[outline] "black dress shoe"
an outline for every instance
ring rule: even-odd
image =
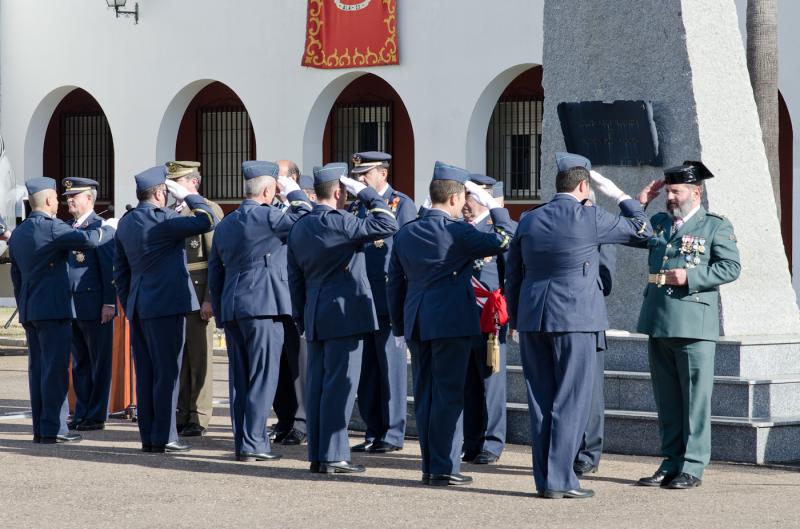
[[[36,435],[34,435],[32,441],[33,443],[37,444],[41,443],[41,437]]]
[[[44,444],[59,444],[66,443],[79,442],[82,440],[82,436],[78,434],[66,433],[68,434],[58,435],[54,437],[50,437],[40,436],[39,443]]]
[[[461,457],[462,462],[467,462],[471,463],[479,454],[481,452],[470,451],[468,452],[462,452]]]
[[[281,454],[274,453],[270,452],[263,452],[257,453],[246,451],[242,451],[236,454],[236,461],[246,462],[255,460],[256,461],[273,461],[278,460],[282,457]]]
[[[699,487],[702,483],[702,480],[692,475],[686,473],[682,473],[676,477],[666,484],[664,488],[671,489],[687,489]]]
[[[198,424],[194,423],[188,423],[182,430],[179,434],[183,437],[199,437],[204,435],[206,431],[206,428],[204,428]]]
[[[362,465],[352,463],[348,461],[341,461],[337,462],[320,462],[319,467],[319,472],[327,474],[340,473],[360,473],[365,472],[365,467]]]
[[[426,485],[430,485],[430,479],[431,475],[427,473],[423,473],[422,476],[422,483]]]
[[[375,441],[367,450],[367,452],[372,453],[387,453],[401,450],[403,448],[384,441]]]
[[[351,452],[366,452],[372,447],[373,443],[373,441],[365,440],[365,441],[356,445],[352,447],[351,448]]]
[[[78,424],[75,429],[78,431],[85,431],[104,430],[105,426],[105,421],[95,421],[87,420]]]
[[[306,439],[306,434],[299,431],[295,429],[293,429],[282,439],[281,444],[284,445],[299,445],[305,443]]]
[[[431,474],[429,480],[429,484],[433,486],[464,485],[470,484],[473,482],[473,478],[459,473],[455,474]]]
[[[563,491],[545,490],[541,497],[549,499],[582,499],[594,497],[594,490],[579,488],[577,489]]]
[[[82,419],[74,419],[67,422],[67,426],[69,430],[76,430],[78,426],[82,423]]]
[[[573,470],[576,475],[581,476],[587,473],[593,473],[597,472],[597,468],[591,463],[587,461],[582,460],[578,460],[573,463]]]
[[[191,445],[182,441],[178,440],[179,441],[174,441],[167,444],[163,447],[165,452],[187,452],[191,450]],[[154,450],[156,447],[156,445],[153,445]]]
[[[474,464],[484,465],[494,463],[499,460],[499,456],[487,451],[481,451],[471,462]]]
[[[274,430],[269,433],[269,438],[271,442],[276,443],[280,443],[290,434],[292,430]]]
[[[147,453],[152,453],[153,451],[153,446],[149,444],[142,444],[141,449],[142,452]]]
[[[662,469],[658,469],[652,476],[640,478],[637,482],[637,485],[642,486],[654,487],[659,486],[663,486],[670,482],[678,474],[674,473],[670,473]]]
[[[309,469],[311,473],[320,473],[320,463],[316,461],[310,463],[310,467]]]

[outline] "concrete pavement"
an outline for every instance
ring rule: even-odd
[[[713,463],[708,469],[703,487],[692,491],[672,491],[634,487],[634,480],[655,470],[657,459],[611,455],[604,457],[599,473],[583,479],[583,485],[595,489],[598,497],[588,500],[545,500],[534,497],[529,447],[509,446],[497,466],[480,467],[465,464],[462,471],[476,478],[474,486],[433,488],[420,485],[419,444],[410,440],[402,452],[381,456],[354,456],[354,460],[369,467],[365,475],[328,477],[308,473],[304,447],[275,447],[285,457],[276,463],[238,463],[232,460],[232,442],[227,408],[218,407],[208,435],[195,443],[195,451],[181,455],[141,454],[135,423],[111,420],[105,432],[88,432],[83,443],[72,445],[32,445],[29,419],[8,419],[8,414],[27,409],[26,357],[0,357],[0,528],[62,528],[117,527],[121,528],[288,527],[562,527],[569,528],[592,527],[792,527],[800,525],[800,472],[790,468],[782,469]],[[215,357],[215,398],[227,398],[227,366],[225,358]]]

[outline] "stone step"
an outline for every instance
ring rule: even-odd
[[[745,379],[740,377],[716,376],[712,396],[712,414],[720,416],[751,418],[800,415],[800,374],[766,379]],[[649,373],[605,370],[604,396],[607,409],[623,409],[635,411],[656,412],[652,387]],[[507,403],[527,405],[527,390],[522,367],[509,365],[507,369]],[[408,395],[413,395],[413,384],[410,362],[408,368]]]
[[[717,460],[760,464],[769,463],[783,463],[800,460],[800,415],[760,420],[720,416],[712,416],[712,459]],[[607,410],[605,424],[605,451],[611,453],[653,456],[660,456],[657,414],[650,412],[618,410]],[[507,443],[530,444],[530,420],[527,406],[510,402],[507,406],[508,419],[507,426]],[[417,435],[413,409],[413,397],[408,397],[407,435],[413,436]],[[363,431],[364,427],[356,406],[353,414],[352,429]]]
[[[25,345],[20,346],[14,345],[0,345],[0,356],[27,356],[28,354],[27,346]]]

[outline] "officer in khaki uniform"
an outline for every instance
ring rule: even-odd
[[[200,310],[187,314],[186,325],[186,338],[182,365],[180,375],[180,389],[177,410],[177,428],[180,435],[187,437],[204,435],[212,415],[213,379],[213,337],[214,331],[213,314],[208,286],[208,259],[211,249],[214,231],[210,231],[204,234],[194,235],[186,239],[187,265],[196,294],[201,306]],[[199,171],[200,163],[192,161],[174,161],[166,163],[167,177],[194,193],[198,193],[201,177]],[[172,207],[183,216],[192,216],[191,210],[181,201]],[[219,205],[205,198],[206,203],[211,207],[218,221],[222,219],[223,212]]]
[[[740,274],[739,254],[732,225],[723,216],[707,212],[702,205],[702,181],[714,176],[701,162],[686,162],[680,166],[665,169],[665,181],[653,182],[639,197],[640,202],[649,203],[665,186],[668,212],[652,216],[653,235],[646,243],[649,250],[649,274],[637,331],[649,335],[649,358],[652,382],[658,414],[663,461],[654,475],[639,479],[638,484],[644,486],[659,486],[672,489],[687,489],[699,486],[711,453],[711,398],[713,386],[715,349],[719,334],[719,286],[734,281]]]

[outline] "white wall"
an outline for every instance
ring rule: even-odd
[[[294,1],[140,0],[141,19],[138,26],[130,19],[116,19],[101,0],[3,1],[0,24],[0,129],[19,180],[41,175],[43,136],[54,107],[72,87],[81,87],[95,97],[105,112],[115,141],[116,211],[134,200],[133,174],[173,157],[178,124],[189,101],[209,80],[218,80],[233,88],[246,106],[253,122],[260,159],[292,158],[307,169],[321,161],[321,134],[332,103],[348,82],[364,72],[372,72],[388,81],[403,99],[411,119],[415,138],[416,197],[424,198],[435,159],[483,170],[484,144],[489,115],[487,109],[523,64],[541,64],[541,0],[503,0],[501,9],[482,0],[398,1],[399,66],[352,70],[317,70],[300,67],[305,35],[306,1]]]

